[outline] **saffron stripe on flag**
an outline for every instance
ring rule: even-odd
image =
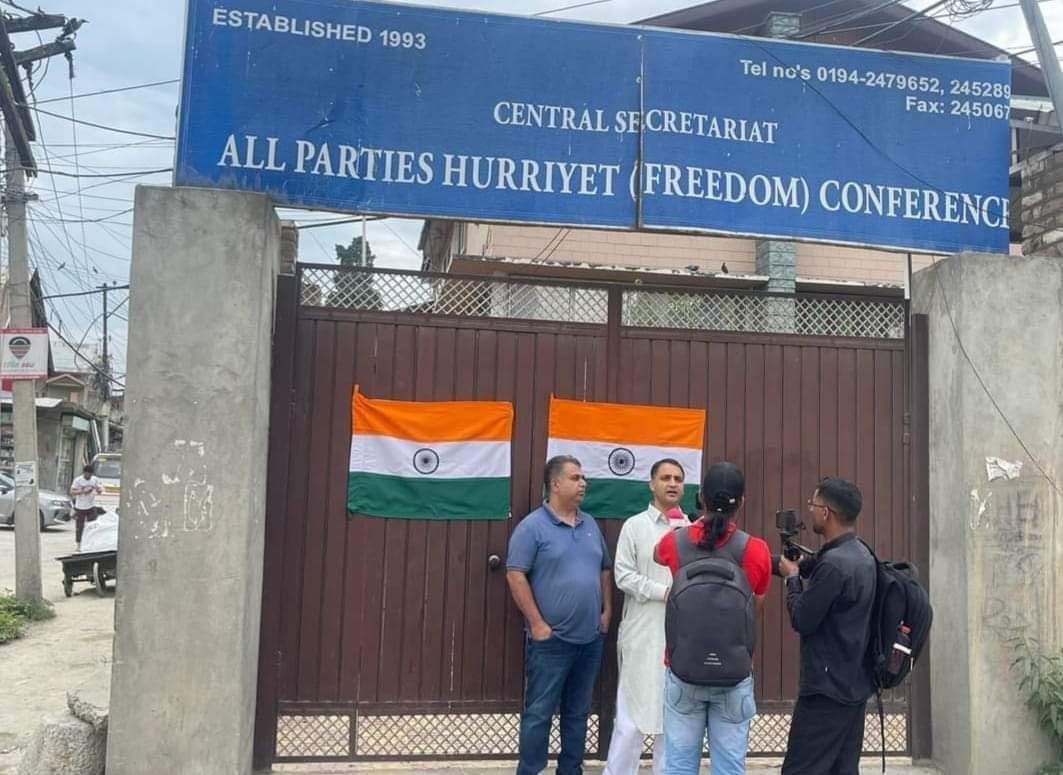
[[[417,479],[356,472],[351,472],[348,481],[348,510],[353,513],[376,517],[431,520],[449,520],[458,519],[481,520],[507,519],[510,514],[510,478],[440,479]]]
[[[581,402],[551,397],[548,437],[617,444],[631,444],[662,447],[679,447],[701,450],[705,423],[705,411],[701,409]]]
[[[357,435],[376,435],[425,442],[498,441],[509,442],[512,434],[513,406],[507,402],[476,401],[468,402],[415,402],[378,399],[369,399],[362,395],[356,386],[352,400],[352,432]]]

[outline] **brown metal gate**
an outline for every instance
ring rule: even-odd
[[[773,514],[780,507],[800,508],[819,475],[832,472],[857,481],[866,497],[859,530],[885,556],[918,556],[923,532],[909,529],[919,510],[910,507],[906,306],[897,299],[699,291],[341,270],[334,266],[300,265],[297,277],[280,278],[276,332],[258,712],[255,739],[256,764],[280,761],[515,758],[523,675],[521,618],[507,595],[504,571],[488,568],[492,554],[504,558],[510,530],[538,501],[550,397],[707,408],[707,461],[727,458],[744,466],[749,484],[743,527],[777,547]],[[352,386],[357,382],[369,396],[417,400],[500,399],[514,403],[512,519],[505,522],[441,522],[348,518],[345,508]],[[759,710],[750,742],[754,755],[782,752],[797,681],[797,640],[786,623],[779,585],[772,585],[755,667]],[[588,757],[604,753],[611,730],[616,680],[615,650],[610,639],[588,735]],[[908,692],[900,692],[890,699],[886,749],[899,754],[912,750]],[[865,741],[869,750],[881,749],[876,719]],[[612,547],[621,523],[601,521]]]

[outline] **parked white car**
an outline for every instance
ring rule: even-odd
[[[72,503],[68,496],[48,490],[40,489],[38,495],[38,510],[41,529],[63,522],[69,521],[72,513]],[[14,525],[14,480],[6,474],[0,472],[0,524]]]

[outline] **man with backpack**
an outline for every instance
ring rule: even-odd
[[[782,775],[857,775],[862,748],[866,703],[873,690],[872,673],[867,660],[878,570],[874,556],[856,536],[855,524],[862,507],[862,494],[854,483],[835,477],[822,478],[808,502],[813,528],[826,542],[811,561],[794,562],[782,556],[777,565],[786,585],[787,605],[793,629],[800,634],[800,668],[799,695],[791,723]]]
[[[722,462],[709,467],[701,485],[704,514],[690,526],[665,535],[656,546],[655,560],[671,569],[674,578],[665,609],[666,658],[664,728],[667,775],[697,775],[708,731],[712,775],[743,775],[751,721],[756,712],[751,661],[755,644],[756,617],[762,610],[771,575],[771,559],[766,542],[737,529],[734,516],[743,503],[745,483],[743,472],[732,463]]]

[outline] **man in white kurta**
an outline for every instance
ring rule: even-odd
[[[684,471],[677,461],[667,460],[654,464],[649,485],[653,500],[648,509],[626,520],[619,535],[614,564],[615,582],[624,595],[623,617],[619,627],[618,645],[619,679],[616,717],[604,775],[633,775],[637,773],[645,736],[654,736],[653,773],[664,775],[663,704],[665,637],[665,604],[672,580],[669,569],[655,563],[653,557],[654,548],[664,534],[686,522],[684,517],[670,525],[668,511],[675,518],[678,513],[677,506],[683,495]]]

